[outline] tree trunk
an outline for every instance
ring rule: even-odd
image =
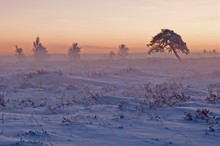
[[[175,55],[181,64],[182,60],[178,54],[175,49],[172,48],[173,51]]]

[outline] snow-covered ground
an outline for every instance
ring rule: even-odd
[[[154,58],[119,60],[82,60],[77,62],[61,61],[51,61],[36,63],[32,61],[25,61],[21,63],[2,61],[0,64],[0,146],[40,146],[44,145],[65,146],[119,146],[124,145],[129,146],[156,145],[160,146],[167,145],[172,145],[183,146],[188,145],[196,146],[219,145],[220,141],[220,57],[202,57],[192,58],[188,57],[181,65],[175,58]]]

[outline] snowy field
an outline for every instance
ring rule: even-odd
[[[157,146],[217,146],[220,142],[220,57],[202,57],[186,58],[181,65],[175,58],[154,58],[119,60],[82,60],[77,62],[61,61],[51,61],[36,63],[32,61],[25,61],[21,63],[17,63],[14,61],[0,61],[0,146],[113,146],[146,146],[150,145]]]

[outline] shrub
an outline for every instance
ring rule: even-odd
[[[214,104],[218,102],[220,99],[220,90],[213,88],[209,88],[208,91],[208,95],[205,100],[210,103]]]
[[[196,118],[201,119],[207,122],[210,121],[211,117],[209,110],[205,109],[197,109],[196,112]]]
[[[69,119],[69,117],[63,117],[62,121],[61,122],[62,125],[79,125],[80,124],[78,119],[79,117],[78,116],[72,117],[72,115]]]
[[[209,124],[214,124],[218,123],[219,119],[220,120],[214,113],[209,111],[209,110],[205,108],[206,109],[197,109],[194,113],[186,112],[185,113],[185,119],[188,120],[192,120],[190,121],[195,120],[200,120],[204,121]]]
[[[24,80],[25,81],[20,82],[20,83],[18,88],[21,89],[25,89],[33,87],[32,86],[32,84]]]
[[[203,121],[208,125],[207,127],[206,134],[208,134],[208,132],[219,132],[220,130],[219,126],[220,118],[219,118],[212,112],[211,112],[207,109],[198,109],[194,112],[196,113],[185,112],[185,118],[184,118],[185,120],[196,121],[198,120]]]
[[[76,90],[77,89],[77,85],[74,83],[70,83],[66,86],[66,90]]]
[[[189,96],[184,93],[185,91],[188,87],[181,84],[175,83],[163,83],[154,85],[150,83],[147,83],[147,84],[135,86],[135,85],[130,86],[125,90],[122,93],[123,96],[128,97],[142,98],[144,101],[143,103],[151,108],[166,106],[172,106],[180,104],[181,102],[185,102],[189,100],[190,98],[190,96]]]
[[[48,74],[49,72],[45,70],[41,69],[42,70],[38,70],[34,72],[31,72],[25,75],[29,78],[33,78],[40,75]]]
[[[0,94],[0,107],[3,106],[1,107],[6,107],[5,97],[4,94]]]
[[[150,105],[150,107],[160,107],[164,105],[171,106],[177,105],[177,104],[181,102],[185,102],[190,99],[190,96],[185,95],[183,92],[183,91],[186,87],[185,88],[182,84],[172,83],[161,83],[163,84],[158,84],[154,86],[156,87],[151,87],[150,84],[146,84],[144,87],[145,91],[145,97],[149,103]]]

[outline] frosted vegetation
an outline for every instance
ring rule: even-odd
[[[167,145],[175,145],[179,146],[192,145],[210,145],[215,146],[219,145],[220,133],[220,59],[219,55],[210,54],[205,56],[203,54],[191,55],[184,59],[184,63],[180,63],[175,59],[164,53],[161,57],[152,55],[147,57],[137,56],[129,54],[125,59],[117,58],[117,55],[110,58],[107,56],[102,56],[98,58],[91,58],[95,56],[82,56],[81,60],[76,61],[68,60],[66,56],[57,56],[49,55],[47,60],[42,61],[38,61],[33,57],[26,57],[19,63],[16,58],[0,58],[0,145],[9,146],[13,145],[24,146],[46,146],[55,145],[70,146],[75,145],[79,146],[116,145],[156,145],[160,146]]]
[[[17,46],[15,48],[15,57],[0,57],[0,145],[9,146],[13,145],[22,146],[70,146],[74,145],[81,146],[93,146],[149,145],[154,145],[158,146],[169,145],[183,146],[188,145],[212,146],[219,145],[220,138],[220,54],[215,50],[209,54],[205,49],[202,53],[179,57],[181,53],[188,55],[189,50],[180,35],[171,30],[164,29],[153,38],[148,46],[150,55],[144,54],[135,54],[129,53],[129,48],[124,44],[119,45],[117,53],[110,51],[109,54],[99,55],[91,55],[81,54],[81,48],[78,44],[74,42],[67,51],[67,55],[55,55],[49,54],[47,48],[42,45],[38,36],[33,43],[33,56],[24,56],[23,49]],[[181,63],[177,62],[175,56]]]

